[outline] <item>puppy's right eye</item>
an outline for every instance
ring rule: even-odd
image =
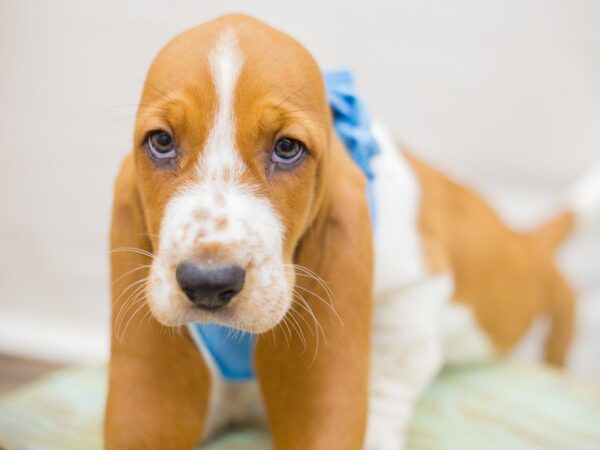
[[[162,160],[175,158],[177,155],[177,149],[176,149],[173,137],[166,131],[159,130],[150,133],[147,139],[147,147],[152,157]]]
[[[301,161],[306,152],[306,146],[300,141],[295,139],[284,137],[277,141],[272,152],[272,161],[281,166],[293,166]]]

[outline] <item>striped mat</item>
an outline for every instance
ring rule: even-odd
[[[512,362],[495,362],[445,370],[431,387],[421,401],[410,432],[408,450],[415,450],[522,450],[600,450],[600,389],[569,378],[550,368],[523,365]],[[106,372],[104,368],[85,367],[61,370],[23,387],[0,399],[0,446],[8,450],[102,450],[101,423],[106,387]],[[202,450],[262,450],[270,448],[267,436],[259,430],[238,430],[227,434],[203,446]]]

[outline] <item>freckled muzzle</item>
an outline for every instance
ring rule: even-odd
[[[192,322],[215,323],[256,333],[271,329],[284,317],[292,302],[292,291],[284,265],[282,234],[283,227],[269,200],[257,194],[253,188],[236,182],[200,182],[179,191],[166,206],[160,232],[160,244],[151,268],[149,304],[154,317],[165,326],[181,326]]]

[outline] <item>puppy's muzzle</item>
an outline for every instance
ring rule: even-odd
[[[190,261],[184,261],[177,266],[176,271],[176,278],[180,288],[189,300],[196,306],[210,310],[217,309],[224,306],[230,302],[232,298],[242,290],[245,276],[245,270],[236,265],[222,265],[218,266],[204,265]]]

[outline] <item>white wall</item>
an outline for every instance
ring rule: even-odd
[[[324,67],[346,66],[353,69],[372,110],[387,121],[402,139],[421,154],[483,190],[514,223],[532,222],[546,207],[551,199],[590,162],[600,156],[600,3],[593,1],[543,0],[453,1],[319,1],[285,2],[274,0],[234,1],[149,1],[1,0],[0,11],[0,190],[3,194],[0,227],[0,350],[72,361],[104,359],[107,347],[108,290],[107,239],[112,183],[120,159],[130,146],[133,117],[147,67],[156,51],[175,33],[225,12],[244,10],[298,37],[313,52]],[[580,266],[589,266],[586,259],[574,256]]]

